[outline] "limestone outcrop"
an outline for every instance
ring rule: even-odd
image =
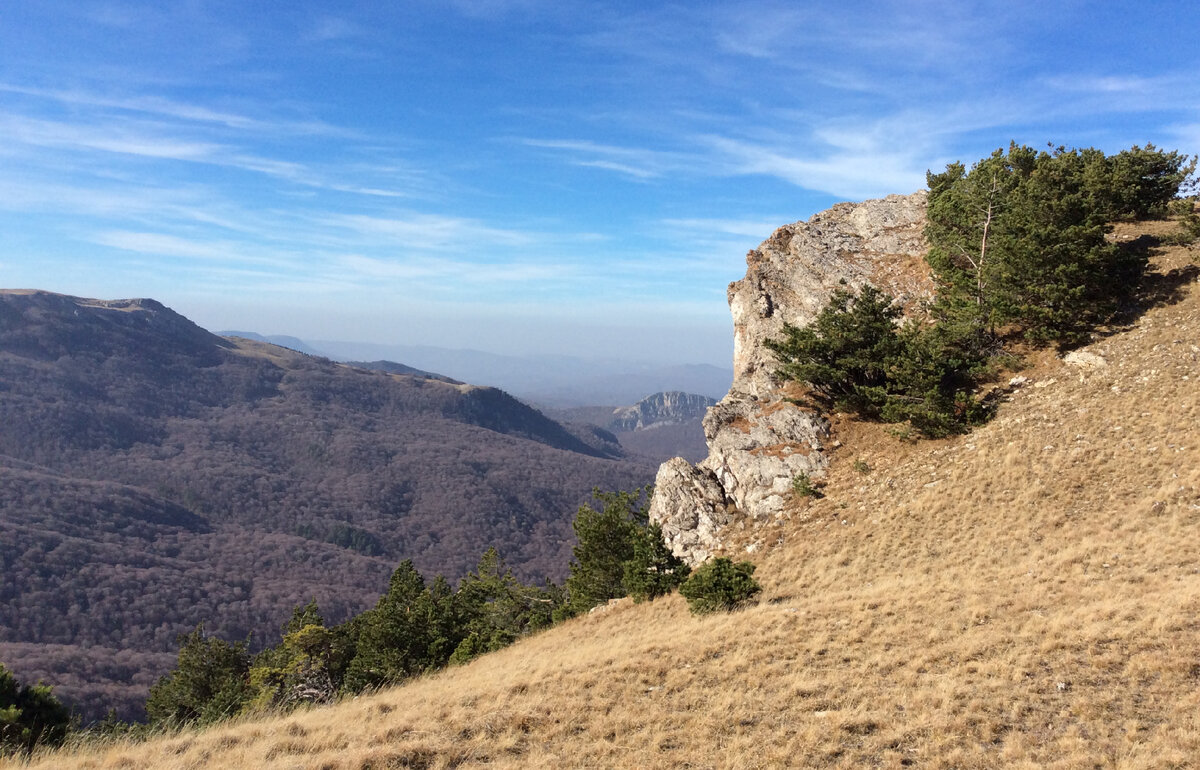
[[[684,423],[702,417],[707,409],[716,402],[712,399],[705,396],[677,391],[666,391],[648,396],[632,406],[619,408],[614,411],[613,421],[608,425],[611,430],[626,431],[643,430],[663,425]]]
[[[813,321],[838,286],[856,290],[867,282],[892,295],[910,309],[932,297],[933,288],[924,258],[925,192],[836,205],[806,221],[780,227],[756,249],[748,252],[746,277],[731,284],[727,293],[734,324],[734,382],[728,395],[709,410],[703,422],[710,455],[694,467],[677,457],[660,467],[649,516],[661,525],[668,544],[677,555],[694,565],[705,560],[722,544],[722,530],[739,518],[762,523],[782,513],[791,495],[793,481],[802,473],[814,479],[824,474],[828,461],[825,450],[829,437],[829,423],[824,417],[785,398],[774,372],[777,363],[763,342],[781,337],[785,323],[800,327]]]

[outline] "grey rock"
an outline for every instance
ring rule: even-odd
[[[1105,358],[1097,354],[1082,350],[1075,350],[1066,354],[1063,358],[1064,363],[1082,368],[1089,369],[1103,368],[1107,366],[1107,362]]]
[[[766,402],[748,398],[728,397],[709,411],[704,423],[710,454],[700,465],[714,474],[722,488],[726,499],[739,511],[756,520],[762,520],[782,510],[791,491],[793,478],[802,473],[814,478],[823,475],[828,461],[822,450],[829,433],[829,422],[823,417],[778,397]]]
[[[687,422],[703,416],[708,408],[717,402],[713,399],[705,396],[677,391],[668,391],[654,394],[643,399],[633,406],[614,409],[612,422],[608,425],[611,430],[626,431],[643,430],[661,425]]]
[[[830,425],[826,417],[787,400],[774,373],[777,363],[764,341],[781,337],[785,323],[800,327],[813,321],[837,287],[856,290],[867,282],[896,297],[909,315],[922,312],[923,303],[933,297],[933,287],[924,258],[925,192],[857,203],[841,203],[804,221],[781,227],[747,256],[747,276],[729,286],[728,297],[734,324],[734,381],[730,392],[707,412],[703,423],[709,455],[694,467],[678,457],[660,467],[649,516],[663,527],[664,537],[675,554],[694,566],[723,548],[723,531],[737,519],[760,523],[782,516],[792,494],[792,480],[801,473],[817,479],[825,474]]]
[[[785,323],[801,327],[815,320],[834,289],[844,286],[855,291],[867,282],[896,297],[902,304],[914,307],[933,296],[933,286],[923,257],[926,249],[924,238],[926,192],[903,196],[896,195],[855,204],[843,202],[804,221],[781,227],[747,256],[748,274],[741,280],[730,284],[727,294],[734,325],[734,378],[732,390],[756,396],[768,395],[777,385],[772,375],[776,361],[762,341],[780,337]]]
[[[664,538],[674,553],[691,565],[705,561],[720,544],[718,534],[730,521],[722,488],[712,473],[706,469],[693,466],[681,458],[674,458],[661,465],[656,477],[654,498],[651,503],[650,518],[661,526]]]

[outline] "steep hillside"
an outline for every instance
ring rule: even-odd
[[[0,658],[24,678],[86,682],[75,660],[99,670],[109,658],[170,653],[177,635],[200,623],[228,640],[253,636],[256,646],[275,634],[294,606],[315,597],[332,621],[373,605],[397,562],[411,557],[424,573],[459,577],[493,544],[523,578],[562,577],[570,557],[571,518],[593,488],[634,488],[652,479],[651,463],[620,458],[616,445],[587,442],[502,391],[341,365],[262,342],[215,336],[153,300],[98,301],[40,292],[0,292],[0,566]],[[89,716],[114,704],[126,712],[146,694],[124,674],[61,690],[72,701],[88,693]],[[32,644],[60,645],[63,663],[56,669]],[[110,686],[112,699],[91,696]]]
[[[1200,753],[1200,445],[1200,250],[1158,248],[1144,308],[1068,362],[1048,353],[1037,359],[994,421],[963,438],[906,444],[883,428],[835,419],[827,484],[821,500],[791,499],[771,521],[734,523],[736,554],[749,545],[765,590],[758,605],[731,615],[695,619],[677,595],[639,606],[623,603],[566,624],[464,666],[337,707],[169,737],[141,745],[120,744],[50,757],[35,766],[60,768],[183,767],[362,769],[384,767],[882,767],[975,768],[1188,767]],[[1118,238],[1145,231],[1119,228]]]

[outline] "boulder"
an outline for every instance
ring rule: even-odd
[[[700,467],[694,467],[682,458],[673,458],[662,465],[657,473],[654,493],[649,514],[650,518],[661,526],[664,540],[678,557],[693,566],[706,560],[714,549],[720,545],[718,534],[731,520],[722,488],[712,472]]]

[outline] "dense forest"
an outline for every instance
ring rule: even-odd
[[[216,337],[152,300],[98,302],[39,292],[0,292],[0,569],[0,658],[22,677],[61,683],[59,693],[75,702],[107,702],[132,717],[149,679],[163,671],[163,654],[175,651],[177,636],[204,621],[209,632],[230,640],[251,637],[253,647],[273,642],[291,607],[315,598],[331,623],[366,609],[397,563],[408,558],[425,574],[465,575],[489,546],[502,550],[515,575],[530,581],[564,577],[571,547],[570,515],[595,487],[632,488],[652,479],[654,463],[625,457],[611,436],[570,430],[498,390],[349,367],[263,343]],[[97,679],[81,672],[107,670],[110,658],[136,662],[152,672]]]
[[[613,599],[629,596],[636,602],[650,601],[679,587],[697,614],[732,609],[753,598],[760,589],[752,577],[754,565],[719,559],[694,573],[664,545],[660,528],[648,519],[650,487],[632,492],[592,492],[596,504],[581,505],[572,525],[576,538],[568,577],[562,587],[546,579],[542,585],[527,585],[515,578],[498,552],[491,547],[454,588],[442,575],[429,582],[408,559],[395,568],[375,606],[339,624],[327,624],[316,600],[294,607],[277,643],[252,655],[249,639],[231,642],[206,632],[204,622],[176,639],[179,649],[174,668],[151,685],[143,708],[147,722],[124,722],[115,708],[83,730],[82,739],[113,737],[144,738],[161,729],[216,722],[245,714],[280,712],[366,692],[451,665],[462,664]],[[36,747],[61,744],[72,728],[70,713],[47,686],[23,684],[0,664],[0,755],[32,752]]]

